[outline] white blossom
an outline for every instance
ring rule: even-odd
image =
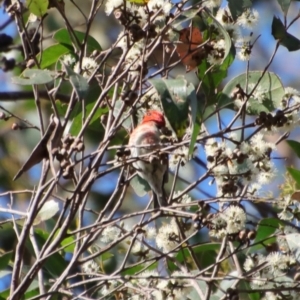
[[[248,29],[252,29],[257,25],[259,17],[259,14],[257,10],[253,9],[246,9],[243,13],[237,20],[237,24],[243,27]]]
[[[89,78],[98,66],[97,62],[93,59],[89,57],[84,57],[82,60],[81,68],[82,72],[82,76],[86,78]],[[80,64],[81,63],[77,62],[74,67],[74,72],[80,74]]]
[[[68,54],[66,55],[64,55],[62,59],[64,64],[68,66],[72,66],[76,61],[75,57],[71,56],[73,55]]]
[[[145,237],[148,239],[156,238],[155,237],[157,233],[156,229],[157,228],[153,227],[146,226],[145,229]]]
[[[124,5],[124,0],[107,0],[105,6],[105,13],[108,15],[110,15],[114,10],[115,9]]]
[[[171,170],[177,169],[176,168],[179,162],[183,165],[184,165],[196,155],[197,147],[191,155],[189,155],[189,148],[185,146],[184,146],[176,148],[170,155],[169,158],[169,166]]]
[[[121,231],[118,227],[114,226],[109,226],[104,229],[101,236],[100,235],[100,240],[105,243],[108,243],[115,240],[116,238],[120,236],[121,232]]]
[[[290,267],[296,263],[296,262],[295,258],[291,255],[285,254],[283,254],[279,252],[272,252],[266,257],[266,261],[269,262],[272,272],[275,272],[275,274],[275,275],[279,275],[276,272],[279,272],[279,274],[283,273],[280,271],[285,271]]]
[[[203,1],[202,5],[206,7],[211,9],[217,7],[219,7],[220,6],[222,1],[220,0],[205,0],[207,1]]]
[[[90,260],[86,262],[82,265],[82,271],[87,274],[91,275],[97,273],[99,270],[99,266],[94,260]]]
[[[168,16],[171,10],[172,6],[172,5],[169,1],[163,0],[149,0],[149,2],[147,4],[149,11],[156,12],[159,10],[161,10],[165,16]]]
[[[178,244],[180,240],[178,225],[173,222],[168,223],[170,224],[165,224],[161,226],[156,237],[156,243],[158,247],[162,249],[164,253],[168,252],[175,248]]]
[[[228,234],[236,233],[245,228],[245,223],[247,218],[245,213],[243,209],[241,207],[237,206],[233,206],[231,205],[223,212],[222,217],[223,217],[227,224],[226,229]]]

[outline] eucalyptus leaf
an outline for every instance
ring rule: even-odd
[[[43,69],[47,68],[51,66],[57,62],[61,56],[71,52],[72,48],[69,47],[71,46],[67,46],[60,44],[55,44],[48,47],[38,54],[36,58],[40,63],[40,68]]]
[[[254,253],[258,250],[265,247],[265,245],[271,244],[275,242],[276,241],[275,237],[269,238],[269,237],[275,233],[275,232],[283,223],[282,221],[276,218],[266,218],[262,220],[261,220],[258,225],[256,231],[257,233],[254,242],[254,244],[258,244],[252,247],[248,250],[252,253]]]
[[[36,85],[49,83],[53,81],[56,74],[55,72],[47,70],[33,69],[25,69],[22,74],[18,77],[12,77],[12,82],[16,84],[23,85]]]
[[[47,201],[38,213],[35,219],[33,224],[36,225],[53,217],[59,210],[59,205],[57,201],[53,200],[48,200],[50,201]]]
[[[89,85],[87,79],[81,75],[73,71],[74,70],[65,64],[63,64],[70,81],[70,82],[74,89],[80,101],[86,97],[89,87]]]
[[[41,17],[45,15],[48,9],[49,4],[49,0],[26,0],[25,5],[29,10],[31,13],[38,17]]]
[[[160,97],[164,112],[172,128],[180,140],[186,132],[186,126],[188,118],[188,110],[190,103],[194,103],[195,99],[195,91],[194,87],[192,83],[188,83],[184,78],[181,77],[176,79],[163,79],[161,78],[148,80],[153,85]]]
[[[256,115],[261,112],[269,112],[273,111],[279,107],[282,100],[285,94],[285,92],[281,82],[279,78],[276,74],[269,72],[265,72],[264,76],[262,71],[252,71],[237,76],[227,83],[219,97],[219,106],[227,105],[227,107],[233,109],[234,105],[233,92],[239,85],[245,93],[250,93],[253,89],[257,82],[260,80],[258,85],[252,94],[247,104],[247,112],[251,115]],[[263,76],[262,78],[260,81],[261,76]]]
[[[300,157],[300,143],[296,141],[292,140],[286,140],[287,143],[292,149],[297,156],[299,159]]]
[[[286,15],[290,6],[291,0],[277,0],[277,1],[279,4],[281,8],[285,15]]]
[[[288,166],[287,170],[292,177],[295,181],[297,183],[298,189],[300,186],[300,171],[296,169],[289,167]]]
[[[53,38],[55,40],[60,44],[65,46],[74,50],[73,45],[74,47],[74,38],[70,32],[67,29],[63,28],[54,33]],[[86,43],[87,45],[87,54],[91,54],[94,50],[102,51],[102,49],[100,45],[97,41],[96,39],[89,35],[88,35]],[[75,30],[71,33],[74,33],[80,43],[83,43],[86,37],[86,34],[87,33]]]
[[[300,49],[300,40],[298,39],[294,36],[287,32],[287,31],[284,25],[280,19],[274,16],[273,18],[272,27],[272,33],[273,37],[277,40],[279,40],[280,45],[284,46],[285,47],[290,51],[296,51]]]
[[[6,269],[8,265],[10,260],[11,260],[13,252],[12,251],[10,252],[4,253],[0,255],[0,270],[2,270]]]
[[[239,1],[233,0],[228,0],[228,6],[232,16],[235,21],[239,16],[241,16],[244,11],[252,6],[252,1],[250,0],[237,0]]]

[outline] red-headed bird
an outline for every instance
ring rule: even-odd
[[[166,124],[163,114],[159,111],[151,110],[146,113],[141,122],[133,131],[130,136],[129,143],[132,158],[138,158],[134,163],[133,161],[133,166],[137,171],[138,175],[148,183],[153,192],[154,208],[168,205],[164,191],[164,184],[167,180],[168,168],[168,157],[166,153],[162,154],[158,152],[145,156],[145,154],[154,152],[157,149],[161,148],[161,130]]]

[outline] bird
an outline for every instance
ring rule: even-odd
[[[160,130],[166,126],[164,115],[160,111],[154,110],[148,110],[144,116],[141,122],[131,133],[128,144],[130,149],[131,157],[138,159],[132,163],[133,166],[136,170],[138,175],[147,182],[153,193],[154,208],[157,208],[168,205],[164,189],[164,183],[166,183],[168,175],[168,154],[156,152],[154,151],[161,148],[161,132]],[[149,156],[145,155],[149,153]]]

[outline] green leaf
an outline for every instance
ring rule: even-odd
[[[277,0],[277,1],[279,4],[281,8],[285,15],[286,15],[290,6],[291,0]]]
[[[34,279],[31,283],[27,290],[26,291],[25,295],[25,299],[29,299],[35,296],[40,295],[39,285],[38,280]]]
[[[299,50],[300,48],[300,40],[295,37],[287,32],[283,39],[280,42],[281,45],[287,48],[290,52]]]
[[[53,38],[59,43],[73,49],[74,40],[67,29],[61,29],[54,33]],[[91,36],[88,36],[87,41],[87,55],[91,54],[94,50],[102,51],[102,49],[98,42],[97,43],[96,39]],[[81,44],[82,42],[83,44],[85,37],[86,33],[75,30],[74,31],[75,35]]]
[[[12,252],[8,252],[3,254],[0,256],[0,270],[2,270],[6,269],[9,264],[9,260],[10,261],[12,256]]]
[[[77,102],[75,106],[72,110],[70,117],[70,121],[72,121],[71,127],[69,132],[73,135],[77,135],[81,129],[82,123],[82,112],[83,102]],[[100,87],[96,84],[89,84],[88,92],[86,97],[85,106],[85,115],[87,116],[93,108],[101,91]],[[99,121],[100,117],[108,112],[108,107],[104,107],[98,109],[91,120],[88,128],[97,131],[98,135],[100,135],[99,131],[103,130],[102,126],[99,126]],[[59,101],[56,101],[57,108],[60,116],[65,116],[68,106],[68,105]]]
[[[292,177],[296,182],[299,187],[300,185],[300,171],[296,169],[289,167],[288,166],[287,170]]]
[[[45,15],[47,11],[49,3],[49,0],[26,0],[25,5],[28,8],[30,12],[38,17],[41,17]]]
[[[62,55],[69,53],[73,50],[72,49],[70,46],[66,45],[59,44],[55,44],[50,46],[43,51],[38,54],[37,56],[37,60],[40,61],[40,68],[43,69],[47,68],[56,63]]]
[[[295,37],[286,31],[286,29],[284,25],[280,19],[274,16],[273,18],[272,27],[272,33],[273,37],[277,40],[279,40],[280,44],[281,45],[285,47],[291,52],[291,51],[295,51],[300,49],[300,40]]]
[[[31,69],[25,69],[22,74],[18,77],[12,77],[12,81],[16,84],[23,85],[32,85],[45,84],[53,81],[56,74],[55,72],[47,70]]]
[[[75,242],[76,244],[74,237],[75,236],[68,236],[67,238],[63,239],[61,243],[60,243],[62,247],[66,247],[64,249],[65,252],[68,252],[73,253],[75,246]]]
[[[77,95],[79,99],[80,100],[84,99],[86,96],[88,92],[89,86],[87,79],[81,75],[75,72],[68,66],[64,64],[64,67],[69,78],[69,80]]]
[[[257,292],[253,293],[255,292],[250,292],[251,291],[251,285],[248,281],[242,280],[239,283],[239,288],[243,290],[248,290],[249,292],[245,296],[244,300],[248,299],[251,300],[259,300],[261,299],[261,295]]]
[[[201,87],[203,90],[209,103],[208,104],[212,105],[216,103],[217,102],[217,98],[215,96],[215,91],[219,86],[223,80],[227,75],[227,70],[234,60],[235,54],[235,49],[232,45],[231,51],[228,54],[222,65],[218,66],[215,66],[210,72],[206,72],[210,66],[206,60],[202,61],[198,68],[198,76],[202,83],[201,82]]]
[[[221,67],[220,68],[221,70],[226,71],[233,61],[234,59],[235,52],[233,48],[232,41],[228,33],[223,26],[219,22],[210,12],[209,10],[206,10],[206,12],[210,18],[211,18],[213,23],[218,29],[222,34],[225,42],[225,51]],[[232,55],[233,53],[233,57],[228,60],[226,61],[226,60],[231,51]],[[224,65],[225,60],[226,62],[225,64]]]
[[[258,223],[257,230],[256,229],[257,234],[253,244],[255,244],[263,242],[265,244],[263,245],[259,244],[250,248],[250,251],[253,252],[265,247],[264,245],[274,243],[277,239],[274,237],[268,239],[268,236],[269,237],[275,233],[275,232],[283,223],[282,221],[276,218],[267,218],[262,220]]]
[[[158,263],[149,263],[151,264],[147,267],[145,267],[145,265],[141,263],[140,265],[135,265],[134,267],[130,267],[126,268],[120,273],[124,276],[125,275],[134,275],[143,270],[146,271],[150,271],[156,269],[158,267]]]
[[[292,148],[294,152],[297,156],[299,159],[300,157],[300,143],[296,141],[292,140],[286,140],[286,141],[291,148]]]
[[[67,266],[67,263],[63,257],[58,253],[54,253],[45,260],[43,268],[52,276],[52,277],[57,278],[61,275]],[[49,233],[38,228],[37,227],[34,231],[35,235],[35,238],[39,248],[40,249],[43,247],[49,236]],[[30,241],[28,240],[27,239],[26,244],[31,254],[35,257],[35,253],[32,246]]]
[[[280,19],[274,16],[273,18],[272,25],[272,33],[273,37],[277,40],[281,39],[285,36],[286,32],[285,26],[284,25]]]
[[[247,112],[251,115],[256,115],[262,111],[267,112],[271,112],[279,107],[285,92],[281,82],[279,78],[276,74],[270,72],[266,72],[255,90],[252,94],[247,104]],[[218,98],[219,106],[222,107],[225,105],[232,109],[234,108],[234,99],[232,99],[232,94],[238,85],[244,90],[244,92],[250,93],[262,75],[262,71],[251,71],[237,76],[227,83],[222,92]],[[248,87],[245,85],[248,84]]]
[[[190,23],[192,20],[194,26],[199,24],[196,22],[202,18],[198,18],[199,12],[199,10],[197,9],[188,9],[190,10],[185,11],[179,15],[176,19],[172,24],[172,28],[176,29],[176,31],[178,31],[184,28],[183,24],[185,24],[189,21]],[[196,26],[200,29],[202,29],[198,26]],[[196,21],[195,23],[195,19],[196,17]]]
[[[52,218],[59,210],[59,206],[57,201],[53,200],[48,200],[50,201],[47,201],[38,213],[34,221],[33,225],[36,225],[42,222]]]
[[[197,246],[192,246],[192,250],[196,255],[197,253],[197,258],[203,268],[205,268],[215,263],[216,254],[220,248],[221,244],[219,243],[203,243],[205,244],[195,245]],[[176,261],[182,263],[187,260],[190,256],[190,251],[186,248],[185,248],[178,251],[176,257]],[[168,260],[168,269],[172,272],[176,270],[177,270],[177,266],[170,260]]]
[[[185,133],[188,116],[188,110],[189,104],[196,100],[192,99],[195,97],[195,91],[194,87],[192,83],[188,83],[185,79],[181,78],[168,80],[159,78],[161,79],[154,79],[148,80],[154,87],[161,98],[163,109],[170,124],[172,128],[175,132],[178,138],[181,139]]]
[[[252,1],[250,0],[237,0],[239,1],[233,0],[228,0],[228,6],[232,16],[235,21],[246,9],[251,7],[252,5]]]
[[[82,124],[82,111],[80,111],[73,120],[70,130],[70,134],[74,136],[78,136],[76,135],[80,132]],[[106,107],[104,108],[98,108],[96,112],[91,120],[89,124],[89,128],[90,127],[97,122],[99,124],[99,123],[100,117],[108,112],[108,108]],[[95,103],[93,102],[94,103],[90,103],[85,106],[85,114],[87,117],[94,107]],[[99,131],[99,126],[98,124],[98,129]]]

